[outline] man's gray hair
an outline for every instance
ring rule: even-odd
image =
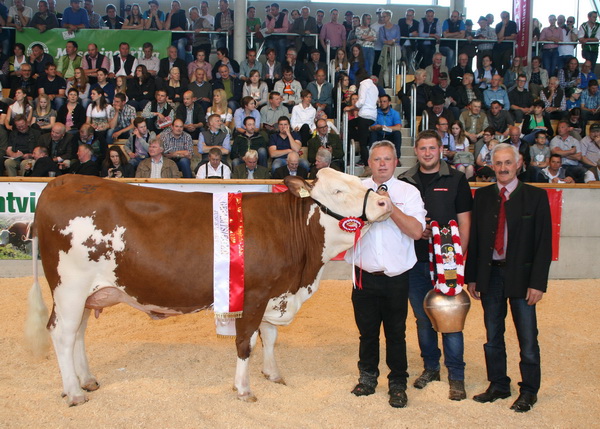
[[[155,137],[148,143],[150,144],[155,143],[159,144],[160,148],[164,150],[164,144],[163,140],[159,137]]]
[[[245,153],[245,154],[243,158],[244,160],[253,159],[258,159],[258,153],[256,150],[250,149]]]
[[[387,147],[391,149],[394,155],[395,158],[396,156],[396,149],[394,144],[388,140],[383,140],[373,143],[369,150],[369,158],[371,158],[372,153],[376,148],[383,147]]]
[[[330,151],[324,147],[320,147],[317,152],[316,157],[320,158],[324,163],[325,161],[328,165],[330,164],[332,159],[332,155]]]
[[[519,150],[516,146],[509,144],[505,143],[501,143],[499,144],[498,144],[493,148],[491,152],[491,156],[492,160],[493,160],[495,153],[502,150],[512,150],[514,155],[515,162],[516,162],[520,159],[520,155]]]

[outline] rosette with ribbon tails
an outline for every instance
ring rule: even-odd
[[[449,225],[441,228],[436,220],[431,222],[432,235],[429,245],[431,279],[434,287],[424,298],[424,309],[436,331],[443,333],[451,333],[463,331],[467,314],[470,308],[470,299],[467,293],[463,290],[464,282],[464,260],[458,228],[456,220],[450,220]]]

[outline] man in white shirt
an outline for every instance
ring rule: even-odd
[[[154,77],[156,76],[159,70],[159,64],[160,62],[158,56],[153,55],[153,44],[149,42],[145,42],[142,47],[144,56],[138,60],[138,64],[146,66],[148,72]]]
[[[209,150],[209,162],[205,163],[206,164],[200,166],[196,175],[196,179],[231,179],[231,171],[229,167],[221,162],[222,157],[222,153],[220,149],[216,147],[214,147]]]
[[[358,264],[355,268],[357,282],[352,293],[355,318],[360,334],[359,361],[359,381],[352,393],[357,396],[365,396],[375,393],[379,371],[379,334],[383,322],[386,338],[386,362],[390,368],[389,383],[390,406],[401,409],[407,405],[406,389],[408,376],[405,334],[408,305],[408,272],[417,261],[413,241],[420,239],[426,225],[424,204],[417,188],[393,177],[397,163],[395,145],[385,140],[373,144],[370,150],[369,165],[373,173],[372,177],[363,181],[363,185],[391,198],[394,207],[391,217],[385,221],[372,225],[360,241],[354,252],[350,250],[346,255],[346,261]]]
[[[368,146],[370,131],[370,126],[374,124],[377,119],[377,104],[379,92],[373,80],[365,73],[358,75],[356,80],[360,82],[358,93],[359,98],[355,106],[359,108],[357,125],[361,159],[358,165],[366,165],[369,157]]]

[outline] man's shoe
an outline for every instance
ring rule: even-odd
[[[537,395],[530,392],[522,392],[517,399],[510,408],[516,412],[522,413],[527,412],[533,408],[533,406],[537,401]]]
[[[393,388],[388,392],[390,397],[389,402],[390,406],[397,408],[402,408],[406,407],[408,399],[405,390],[398,388]]]
[[[504,399],[510,397],[511,395],[510,391],[505,392],[501,391],[495,390],[490,386],[486,391],[473,397],[474,401],[482,403],[490,403],[495,401],[499,399]]]
[[[449,380],[449,399],[455,401],[460,401],[466,399],[466,393],[464,384],[464,380]]]
[[[366,396],[371,395],[375,393],[375,387],[362,383],[358,383],[351,392],[353,394],[356,396]]]
[[[413,386],[418,389],[422,389],[428,384],[433,381],[440,381],[440,370],[435,370],[425,369],[421,375],[416,379]]]

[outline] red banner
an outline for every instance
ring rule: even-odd
[[[532,0],[513,0],[513,17],[517,25],[518,31],[515,48],[515,55],[524,58],[522,65],[527,65],[527,59],[530,58],[531,51],[532,31],[532,27],[531,23],[532,19]]]

